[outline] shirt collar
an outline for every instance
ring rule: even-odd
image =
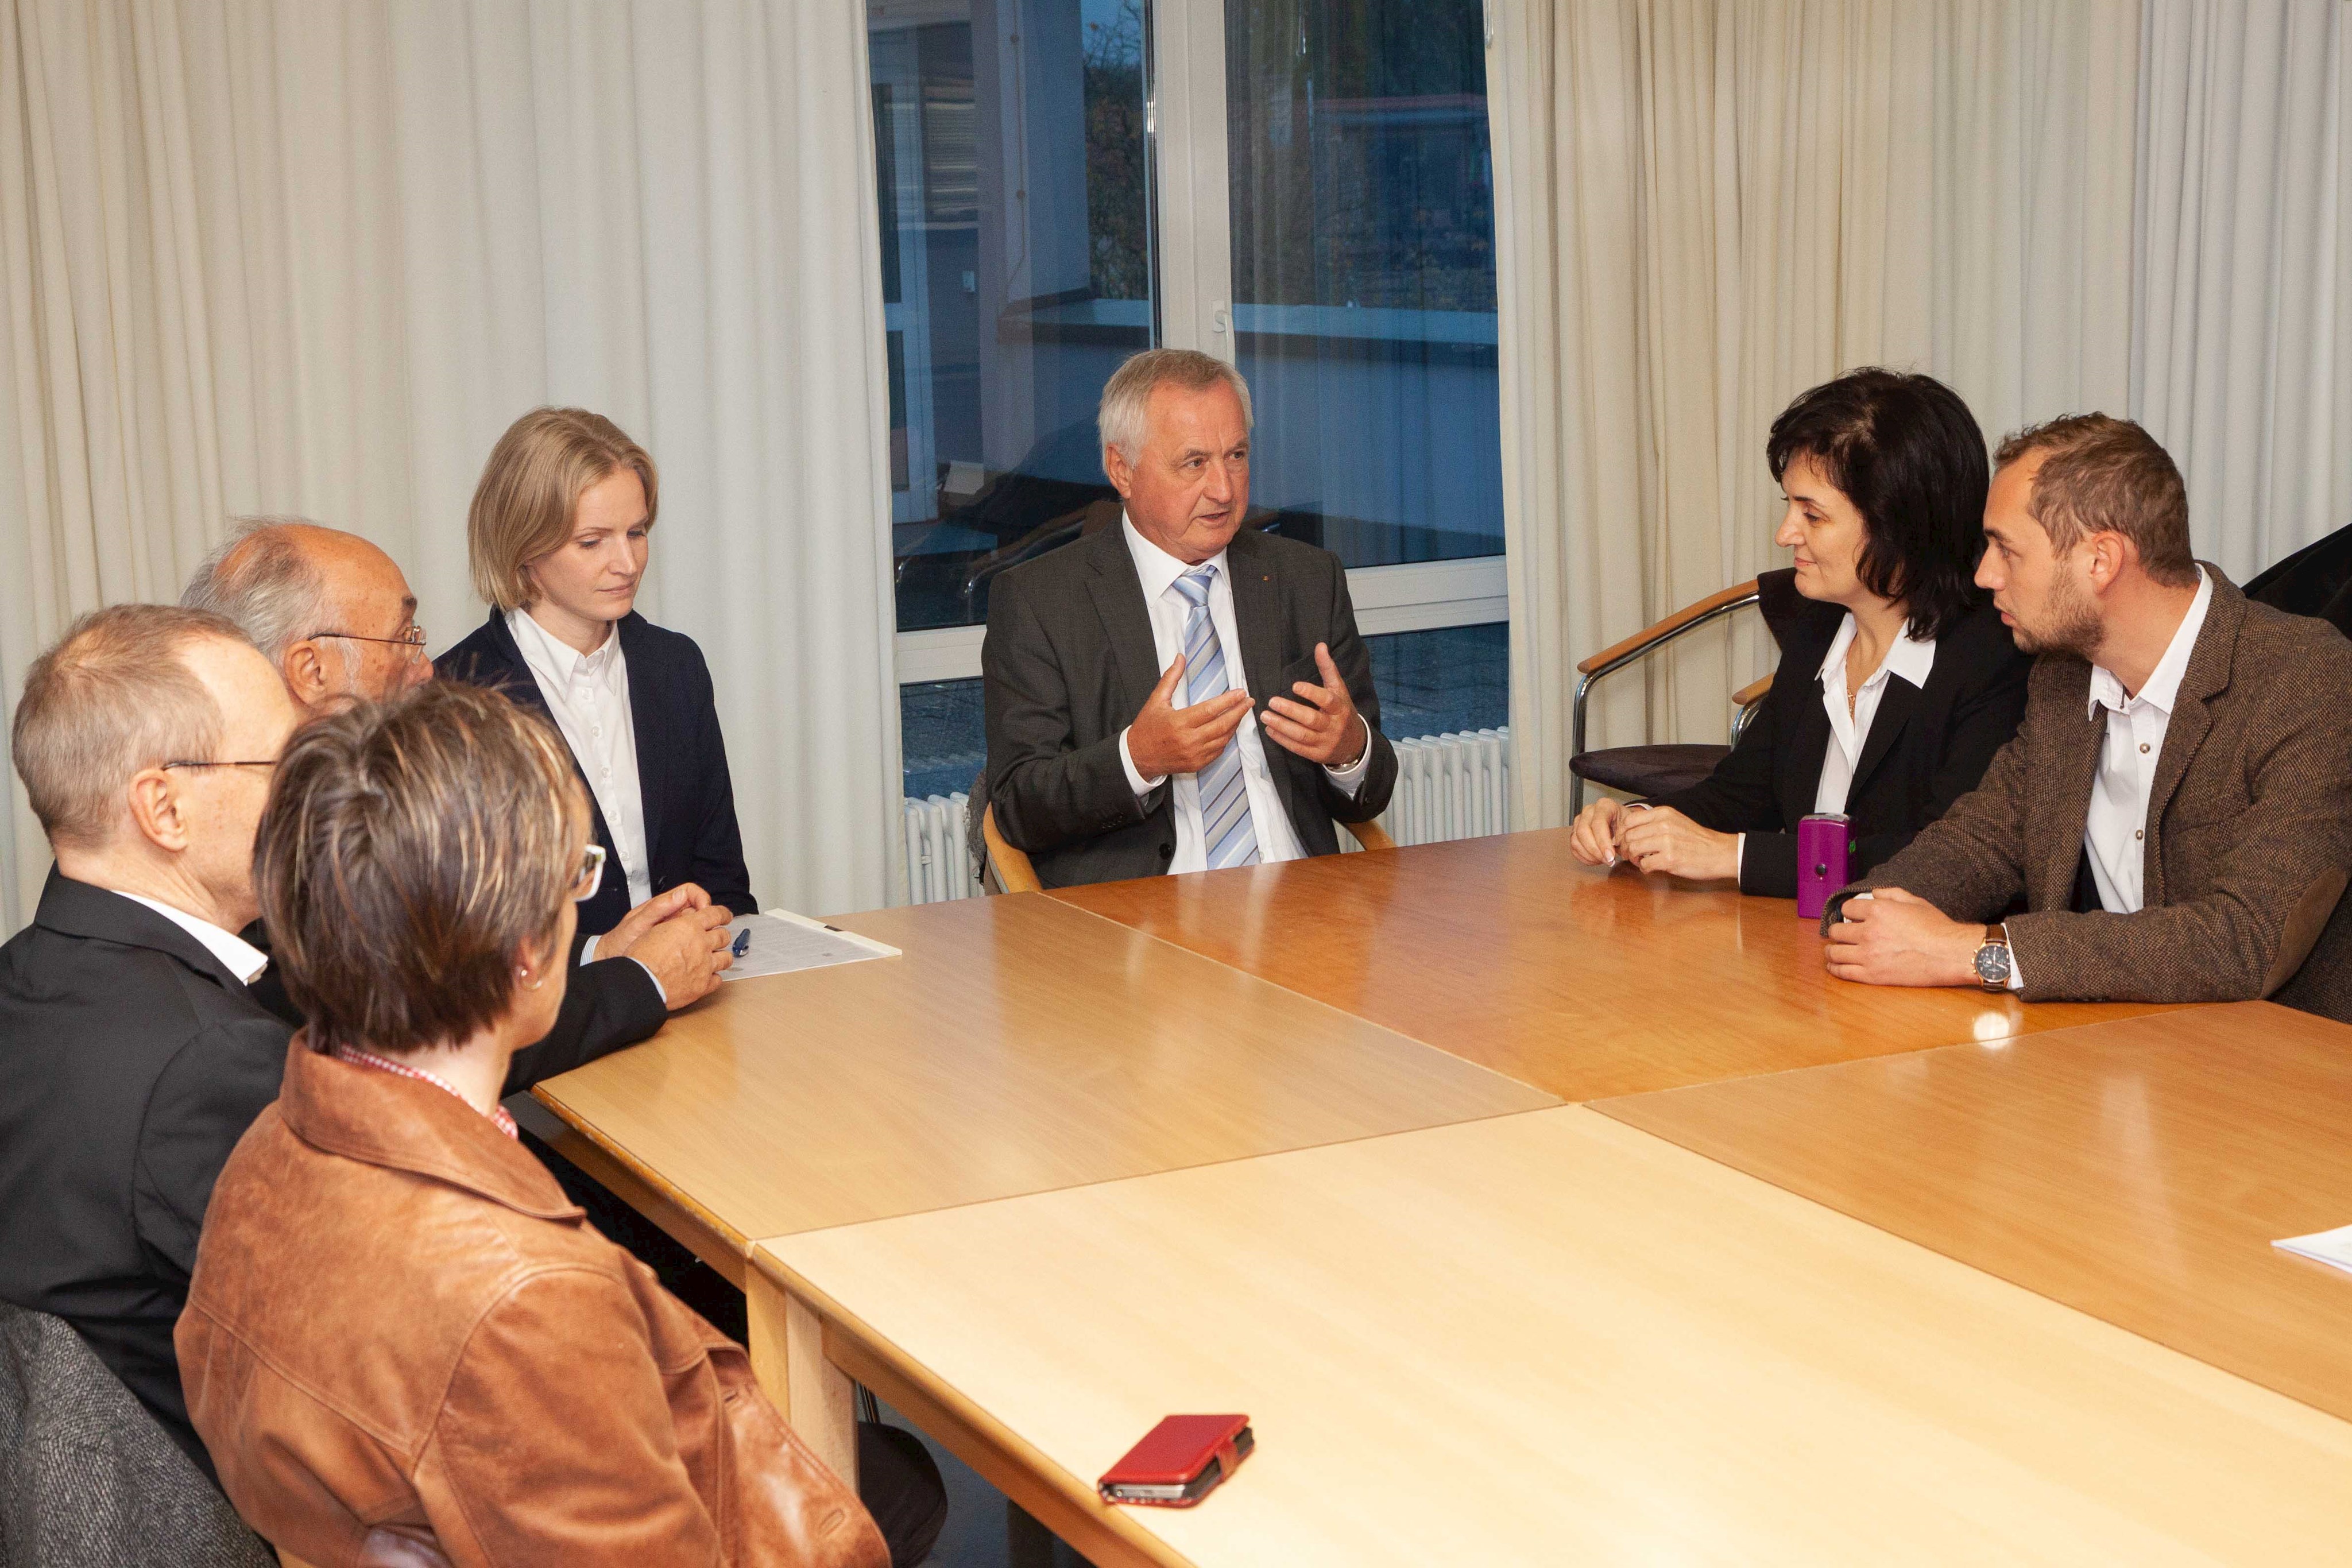
[[[152,898],[117,889],[110,889],[121,896],[150,909],[170,920],[204,946],[229,972],[248,987],[267,969],[269,956],[235,934],[185,912]]]
[[[2136,697],[2126,696],[2119,679],[2105,666],[2093,664],[2086,706],[2086,716],[2095,718],[2102,706],[2119,712],[2127,711],[2135,701],[2145,703],[2169,716],[2177,699],[2178,690],[2211,601],[2212,580],[2200,564],[2200,588],[2159,661]]]
[[[1886,653],[1877,671],[1864,684],[1865,687],[1889,675],[1899,676],[1912,685],[1923,688],[1933,669],[1937,642],[1936,638],[1914,639],[1907,620]],[[1857,631],[1855,617],[1848,611],[1817,674],[1817,679],[1828,685],[1832,672],[1840,670]]]
[[[616,624],[593,653],[582,654],[547,631],[526,610],[519,608],[507,612],[507,622],[528,667],[562,685],[580,677],[593,680],[605,678],[620,661],[620,634]]]
[[[1121,526],[1147,603],[1154,602],[1174,584],[1175,580],[1196,567],[1171,555],[1142,536],[1122,510]],[[1225,570],[1227,551],[1222,550],[1200,565],[1213,567],[1222,575]]]

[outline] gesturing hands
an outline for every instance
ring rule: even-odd
[[[1160,779],[1175,773],[1197,773],[1220,755],[1253,704],[1247,693],[1238,687],[1182,709],[1174,706],[1186,664],[1181,652],[1162,674],[1127,733],[1128,753],[1137,771],[1146,779]]]
[[[1346,768],[1360,758],[1369,739],[1368,727],[1360,725],[1350,692],[1324,643],[1318,642],[1313,653],[1323,683],[1294,682],[1295,696],[1273,696],[1262,722],[1265,734],[1290,752],[1330,768]]]
[[[709,995],[720,985],[719,973],[732,965],[728,927],[732,915],[726,907],[713,904],[701,887],[688,883],[646,901],[629,913],[597,944],[598,959],[635,958],[653,973],[670,1011],[677,1011]]]

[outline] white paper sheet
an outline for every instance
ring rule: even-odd
[[[2352,1273],[2352,1225],[2305,1236],[2275,1240],[2273,1245],[2283,1249]]]
[[[856,961],[900,956],[897,948],[790,912],[781,910],[738,917],[730,923],[730,942],[747,931],[751,933],[749,946],[720,976],[729,981],[764,977]]]

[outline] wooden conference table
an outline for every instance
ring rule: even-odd
[[[1873,1212],[1803,1160],[1809,1129],[1875,1154],[1850,1187],[1900,1194],[1906,1156],[1967,1145],[1852,1088],[1834,1111],[1742,1114],[1739,1094],[1928,1061],[1937,1082],[1964,1081],[1968,1060],[2070,1063],[2078,1037],[2200,1025],[2207,1055],[2284,1012],[2025,1007],[1960,992],[1874,991],[1831,981],[1790,906],[1564,868],[1564,834],[1530,834],[1273,868],[877,913],[839,922],[907,949],[907,957],[730,988],[647,1043],[542,1086],[576,1155],[750,1291],[761,1375],[831,1457],[849,1444],[847,1372],[868,1383],[1099,1563],[1297,1553],[1349,1556],[1349,1511],[1391,1521],[1393,1539],[1481,1512],[1501,1557],[1525,1553],[1537,1528],[1634,1554],[1654,1539],[1762,1558],[1822,1555],[1846,1528],[1990,1549],[2094,1539],[2149,1557],[2213,1548],[2212,1520],[2283,1551],[2352,1520],[2311,1477],[2352,1454],[2309,1386],[2308,1322],[2248,1349],[2267,1282],[2249,1273],[2239,1318],[2204,1335],[2155,1333],[2115,1303],[2127,1297],[2197,1319],[2190,1272],[2089,1292],[1962,1246],[2011,1200],[1990,1173],[1958,1158],[1959,1185],[1986,1184],[1958,1242],[1889,1204]],[[1270,1435],[1244,1485],[1192,1513],[1104,1509],[1087,1484],[1156,1413],[1249,1408]],[[2070,1207],[2068,1177],[2042,1176],[2053,1256],[2104,1225],[2151,1226],[2131,1192]],[[2189,1137],[2145,1140],[2129,1152],[2231,1199]],[[2189,1078],[2141,1077],[2137,1115],[2172,1127],[2152,1101],[2202,1092]],[[1674,1370],[1687,1364],[1764,1406],[1699,1396]],[[2351,1287],[2267,1256],[2305,1283],[2314,1312]],[[2251,1088],[2231,1122],[2260,1144],[2271,1102]],[[2004,1114],[2046,1090],[2014,1071],[1998,1085]],[[2088,1275],[2168,1254],[2117,1243]],[[2315,1187],[2305,1230],[2352,1218]],[[2102,1089],[2093,1131],[2135,1126]],[[1488,1507],[1415,1511],[1469,1487]],[[1923,1195],[1955,1179],[1931,1162],[1914,1179]],[[1642,1096],[1568,1112],[1551,1097]],[[1844,1514],[1795,1508],[1839,1493]]]

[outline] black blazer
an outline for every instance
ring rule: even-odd
[[[1161,674],[1146,605],[1122,526],[1110,527],[1005,573],[994,582],[982,657],[985,689],[988,796],[1007,841],[1029,853],[1044,884],[1060,886],[1160,874],[1173,858],[1177,830],[1167,784],[1139,801],[1128,784],[1118,739],[1140,709]],[[1312,650],[1324,642],[1370,727],[1370,763],[1352,800],[1331,785],[1323,768],[1265,740],[1268,769],[1302,848],[1311,855],[1339,852],[1334,821],[1366,821],[1386,809],[1398,774],[1393,747],[1381,733],[1368,651],[1356,630],[1343,568],[1335,555],[1311,546],[1244,528],[1229,545],[1227,559],[1240,640],[1240,667],[1259,711],[1301,679],[1320,682]]]
[[[1858,878],[1898,851],[1979,781],[1996,752],[2013,737],[2023,714],[2032,660],[2021,653],[1988,600],[1937,638],[1933,667],[1924,688],[1889,677],[1847,796],[1853,841],[1850,875]],[[1796,824],[1811,812],[1832,735],[1818,673],[1846,613],[1840,606],[1803,599],[1795,592],[1793,570],[1760,575],[1761,608],[1779,632],[1782,656],[1772,687],[1737,747],[1700,783],[1652,802],[1677,809],[1706,828],[1748,834],[1739,874],[1742,893],[1793,898],[1797,884]]]
[[[634,611],[616,625],[627,670],[652,893],[692,882],[736,915],[758,911],[748,878],[712,681],[699,649],[688,636],[653,625]],[[547,706],[500,612],[493,611],[485,624],[435,661],[436,676],[496,688],[520,705],[547,716]],[[607,932],[627,914],[631,903],[607,822],[590,790],[594,838],[608,852],[607,873],[597,894],[580,908],[580,939]]]
[[[278,1095],[294,1024],[263,1004],[284,994],[268,977],[248,990],[184,930],[145,906],[52,871],[32,923],[0,947],[0,1299],[67,1319],[207,1475],[213,1467],[187,1416],[173,1343],[210,1195],[226,1160],[247,1128]],[[514,1058],[507,1087],[509,1093],[654,1032],[665,1017],[657,989],[639,967],[623,959],[574,969],[556,1032]]]

